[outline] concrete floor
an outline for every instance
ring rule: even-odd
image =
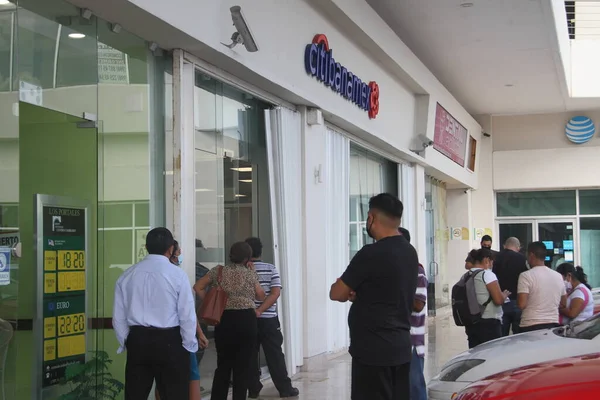
[[[300,391],[299,400],[350,400],[350,373],[351,359],[347,353],[328,362],[322,369],[300,373],[293,377],[294,384]],[[426,381],[439,372],[440,367],[453,356],[468,349],[464,328],[455,327],[451,314],[446,310],[433,317],[428,318],[428,332],[426,337],[427,347],[425,370]],[[278,399],[279,395],[271,383],[266,383],[259,399]]]

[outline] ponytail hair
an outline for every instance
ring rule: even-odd
[[[589,289],[591,290],[592,289],[591,284],[590,286],[587,279],[587,275],[584,273],[584,269],[580,266],[578,266],[574,269],[576,269],[575,273],[575,277]]]

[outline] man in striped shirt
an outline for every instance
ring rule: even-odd
[[[425,271],[422,265],[419,263],[417,287],[413,305],[413,311],[410,318],[411,328],[412,356],[410,373],[411,391],[411,400],[427,400],[426,385],[424,377],[425,339],[425,330],[427,291],[428,283]],[[410,235],[409,231],[403,228],[399,228],[400,233],[410,242]]]
[[[282,286],[280,276],[275,266],[261,260],[263,246],[259,238],[249,238],[245,240],[253,250],[252,261],[260,283],[267,295],[263,302],[256,301],[256,312],[258,324],[258,343],[255,363],[249,389],[249,398],[253,399],[258,397],[263,386],[260,381],[260,370],[258,361],[259,347],[262,346],[273,383],[282,398],[295,397],[299,395],[298,389],[293,387],[287,371],[284,355],[282,350],[283,338],[277,311],[277,301],[280,295]]]

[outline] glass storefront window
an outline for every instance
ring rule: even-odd
[[[574,189],[567,191],[545,191],[523,192],[501,192],[497,193],[497,217],[503,217],[528,216],[545,216],[572,215],[576,215],[576,193]]]
[[[196,75],[194,92],[195,158],[196,252],[196,279],[200,279],[212,268],[227,261],[228,250],[233,243],[254,236],[260,237],[264,246],[262,259],[267,262],[273,262],[273,247],[264,112],[269,105],[198,71]],[[202,326],[211,343],[206,351],[198,353],[200,365],[201,385],[203,393],[210,391],[216,363],[216,351],[213,340],[214,334],[213,327]],[[261,354],[261,365],[264,366],[264,358]]]
[[[398,168],[396,164],[355,144],[351,144],[350,153],[350,203],[349,207],[350,213],[349,217],[350,223],[350,259],[365,245],[374,242],[367,234],[366,225],[368,214],[368,203],[372,196],[385,192],[398,195]]]
[[[600,218],[580,218],[580,242],[581,264],[588,278],[588,283],[593,287],[600,287],[600,248],[597,243],[600,243]]]
[[[597,190],[579,190],[579,211],[581,215],[600,215],[600,190],[596,189]]]
[[[115,282],[124,270],[145,256],[145,233],[153,226],[165,224],[165,134],[170,92],[170,58],[149,52],[147,42],[123,30],[118,34],[111,31],[109,22],[93,17],[89,20],[81,19],[79,7],[57,0],[21,0],[18,9],[10,3],[0,5],[0,159],[0,254],[10,254],[10,281],[0,283],[0,359],[4,360],[2,390],[5,400],[31,398],[37,384],[35,377],[43,375],[35,360],[40,344],[36,340],[36,293],[37,266],[32,240],[34,233],[33,194],[64,196],[84,200],[91,205],[88,255],[91,262],[86,268],[87,327],[88,341],[84,353],[90,358],[99,351],[106,353],[110,362],[97,378],[95,389],[102,390],[105,373],[124,383],[125,355],[116,355],[117,341],[110,325]],[[56,384],[44,390],[43,398],[52,399],[66,393],[77,394],[77,381],[67,385]],[[12,250],[17,240],[21,247],[21,254]]]

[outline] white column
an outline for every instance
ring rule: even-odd
[[[174,65],[173,78],[174,82],[173,97],[174,128],[173,135],[173,187],[172,192],[173,210],[171,230],[183,249],[192,252],[195,248],[195,225],[194,148],[194,66],[184,60],[182,50],[175,50],[173,58]],[[193,257],[186,257],[182,267],[187,273],[191,284],[195,279],[195,267]]]

